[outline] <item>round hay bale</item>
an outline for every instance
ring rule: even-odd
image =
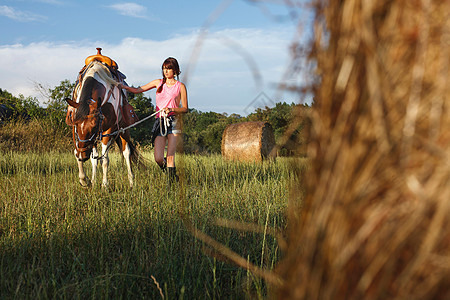
[[[224,131],[222,138],[221,152],[223,157],[230,160],[247,161],[255,161],[259,162],[266,158],[268,158],[275,145],[275,140],[273,130],[270,124],[265,122],[243,122],[229,125]]]

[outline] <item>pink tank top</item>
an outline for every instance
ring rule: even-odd
[[[160,93],[156,93],[156,111],[158,111],[163,108],[177,108],[179,103],[181,82],[177,81],[174,85],[169,87],[165,84],[164,84],[161,92]],[[159,116],[159,112],[156,116],[158,118]],[[168,115],[172,115],[176,113],[171,113]],[[162,80],[161,79],[161,83],[160,86],[162,84]]]

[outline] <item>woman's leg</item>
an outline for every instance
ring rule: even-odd
[[[166,143],[166,137],[161,136],[157,136],[154,142],[154,157],[157,164],[165,171],[165,167],[166,163],[164,156],[165,149]]]
[[[175,181],[178,181],[178,175],[176,174],[175,161],[175,154],[177,146],[178,139],[177,135],[173,134],[169,134],[168,136],[167,157],[167,167],[169,178],[169,184],[170,184]]]
[[[177,135],[173,134],[170,134],[166,137],[168,137],[167,154],[167,166],[170,167],[175,167],[175,153],[176,151],[178,138]]]

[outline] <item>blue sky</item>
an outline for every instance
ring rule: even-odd
[[[298,95],[282,93],[276,88],[278,83],[285,80],[296,83],[302,80],[299,75],[289,75],[289,46],[295,41],[302,41],[307,34],[310,15],[303,1],[289,1],[296,6],[286,6],[287,1],[246,1],[242,0],[224,1],[112,1],[39,0],[0,0],[0,87],[16,95],[34,96],[44,103],[46,98],[37,91],[36,83],[51,89],[65,79],[74,81],[86,57],[96,53],[95,47],[103,48],[102,53],[116,60],[120,69],[127,77],[128,84],[137,86],[161,77],[161,64],[166,57],[173,56],[179,60],[182,72],[180,80],[186,83],[188,90],[189,106],[204,112],[211,111],[246,115],[261,105],[279,101],[296,102],[306,99],[298,99]],[[145,94],[154,100],[154,90]]]

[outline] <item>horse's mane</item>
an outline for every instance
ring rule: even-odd
[[[104,81],[109,84],[116,86],[118,83],[111,75],[110,71],[98,61],[94,61],[85,74],[81,83],[81,94],[79,98],[79,103],[80,105],[77,110],[75,117],[75,121],[79,120],[83,120],[88,115],[90,110],[89,105],[89,101],[92,97],[92,92],[96,82],[95,75],[96,74]],[[93,99],[97,101],[99,99]]]
[[[82,85],[82,89],[79,102],[79,107],[77,108],[74,120],[75,122],[79,120],[83,120],[88,115],[90,110],[89,105],[89,101],[92,97],[92,91],[94,87],[96,80],[92,77],[85,77],[83,82]]]

